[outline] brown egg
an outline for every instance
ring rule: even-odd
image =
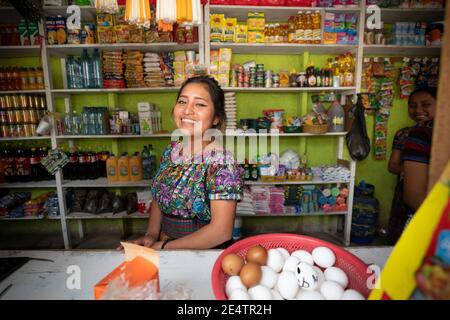
[[[243,266],[240,273],[241,282],[248,288],[250,288],[259,284],[262,277],[262,275],[261,266],[258,264],[253,262],[249,262]]]
[[[239,274],[241,270],[244,265],[244,259],[239,256],[235,254],[227,254],[223,259],[221,264],[223,272],[231,276],[239,275]]]
[[[260,265],[265,265],[267,262],[268,255],[266,249],[260,245],[258,245],[249,249],[246,255],[246,258],[248,262],[252,262],[256,263]]]

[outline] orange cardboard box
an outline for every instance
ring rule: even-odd
[[[129,243],[121,243],[125,250],[125,261],[116,268],[104,278],[95,285],[94,290],[94,296],[95,300],[100,300],[107,289],[109,283],[123,274],[125,280],[128,282],[130,287],[139,286],[149,281],[156,279],[157,281],[157,291],[160,292],[159,277],[159,257],[155,250]]]

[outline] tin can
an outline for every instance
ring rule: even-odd
[[[21,107],[20,96],[16,95],[12,95],[14,96],[11,96],[12,102],[12,107],[15,109],[20,109]]]
[[[24,137],[26,136],[25,133],[24,125],[22,124],[16,124],[16,128],[18,137]]]
[[[29,122],[33,124],[37,124],[39,121],[37,110],[30,109],[28,110],[29,112],[30,120]]]
[[[16,125],[14,124],[10,124],[9,127],[9,132],[10,130],[9,136],[12,137],[19,137]]]
[[[1,137],[9,137],[9,125],[3,124],[4,125],[0,125],[0,133]]]
[[[26,123],[31,123],[31,119],[30,110],[24,109],[21,110],[23,122]]]
[[[6,108],[6,96],[2,95],[0,97],[0,110],[5,110]]]
[[[23,124],[24,123],[24,119],[22,110],[18,109],[16,110],[14,110],[15,115],[16,119],[16,122],[20,124]]]
[[[30,127],[31,131],[31,135],[34,136],[36,135],[37,127],[37,125],[33,124],[31,124]]]
[[[25,94],[21,94],[19,97],[20,101],[20,106],[21,108],[25,108],[29,107],[27,105],[27,96]]]
[[[7,111],[7,113],[8,123],[11,124],[15,123],[17,119],[16,118],[16,111],[11,109]]]

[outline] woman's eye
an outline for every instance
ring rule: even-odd
[[[204,104],[196,104],[196,106],[201,107],[206,107],[206,105]]]
[[[180,100],[176,103],[181,104],[186,104],[186,101],[182,100]]]

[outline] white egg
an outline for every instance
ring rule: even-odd
[[[290,255],[296,257],[302,262],[304,262],[309,264],[314,265],[314,261],[312,255],[308,251],[302,250],[296,250]]]
[[[267,266],[271,268],[276,272],[280,272],[282,269],[284,263],[284,259],[282,255],[279,250],[275,249],[268,250]]]
[[[346,274],[342,269],[335,267],[328,267],[324,272],[325,279],[334,281],[340,284],[343,288],[344,289],[347,287],[348,283],[348,278]]]
[[[290,254],[289,253],[285,248],[280,247],[276,249],[282,254],[284,260],[287,260],[285,259],[289,258]]]
[[[262,276],[261,281],[260,279],[260,284],[270,289],[274,288],[278,280],[278,274],[271,268],[267,266],[261,266]]]
[[[251,300],[251,298],[249,294],[248,294],[246,290],[241,289],[237,289],[230,293],[229,300]]]
[[[258,285],[249,289],[248,292],[252,300],[272,300],[272,295],[271,290],[266,287],[262,285]]]
[[[239,276],[232,276],[226,281],[225,291],[228,297],[230,297],[231,293],[237,289],[242,289],[246,291],[247,291],[247,289],[243,284]]]
[[[278,282],[277,284],[277,288],[281,296],[286,299],[293,299],[296,295],[299,289],[299,287],[296,281],[295,273],[287,271],[283,271],[279,276]]]
[[[318,282],[317,286],[315,290],[319,290],[325,280],[325,277],[323,272],[319,267],[315,266],[313,266],[313,268],[316,272],[318,277]]]
[[[345,290],[341,299],[342,300],[365,300],[365,297],[357,291],[352,289],[349,289]]]
[[[286,259],[282,270],[285,271],[287,271],[296,272],[296,268],[300,261],[297,257],[293,256],[292,256],[287,259]]]
[[[335,254],[334,254],[332,250],[326,247],[316,247],[312,252],[312,256],[314,261],[318,266],[326,269],[334,265],[336,260]]]
[[[316,290],[319,280],[316,272],[310,264],[304,262],[300,262],[297,266],[295,276],[296,274],[296,280],[298,285],[305,290]]]
[[[325,299],[321,293],[317,291],[314,291],[300,290],[296,296],[297,300],[325,300]]]
[[[274,289],[271,290],[271,291],[273,299],[274,300],[284,300],[284,298],[280,295],[278,291]]]
[[[334,281],[325,281],[322,285],[320,289],[321,294],[325,297],[326,300],[340,300],[343,295],[344,291],[344,290],[341,285]]]

